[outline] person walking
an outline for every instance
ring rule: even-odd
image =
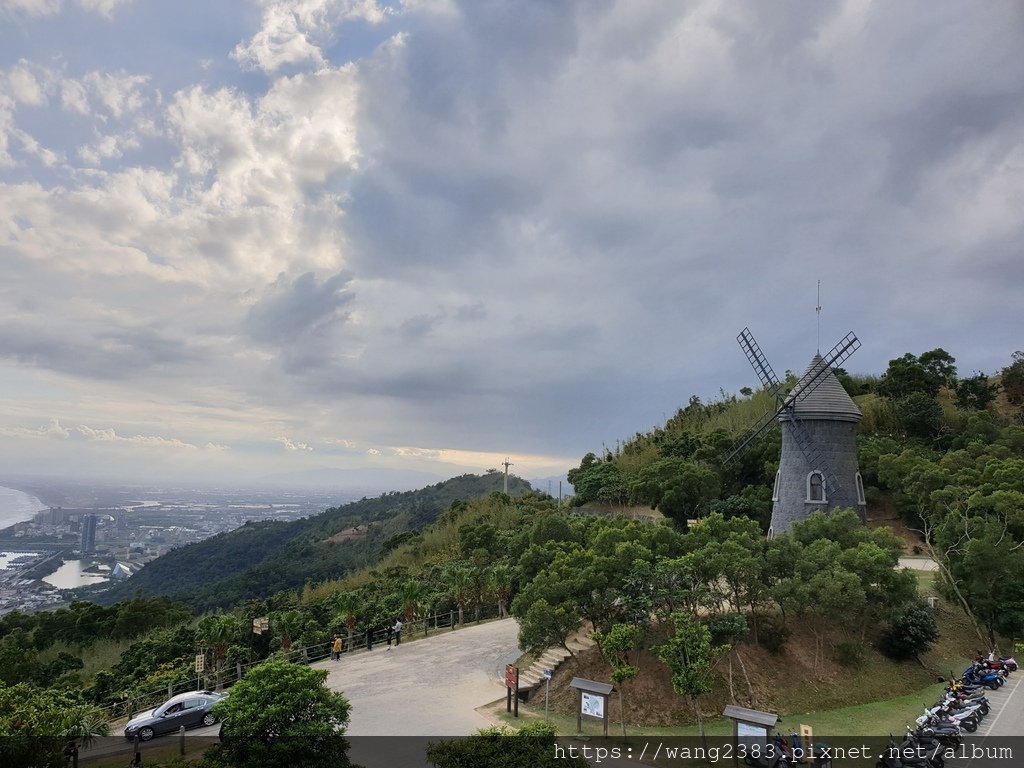
[[[391,625],[387,625],[386,632],[387,650],[390,651],[392,644],[394,629]]]
[[[393,628],[396,646],[400,644],[401,633],[403,625],[402,621],[399,619],[397,619]]]
[[[343,649],[343,641],[340,635],[335,635],[334,637],[332,649],[332,657],[335,661],[339,660]]]

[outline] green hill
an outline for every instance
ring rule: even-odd
[[[367,498],[297,521],[248,523],[235,530],[176,549],[152,562],[131,578],[94,597],[107,604],[133,596],[174,596],[198,611],[227,607],[246,599],[265,598],[281,591],[302,588],[305,584],[337,579],[374,562],[407,533],[420,530],[432,523],[457,500],[467,500],[502,491],[504,476],[496,471],[481,476],[468,474],[415,491],[386,493],[376,498]],[[531,490],[528,482],[509,476],[509,495],[518,496]]]

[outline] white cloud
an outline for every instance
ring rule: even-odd
[[[23,14],[29,16],[47,16],[59,13],[63,6],[63,0],[0,0],[0,11],[6,11]],[[115,8],[131,0],[74,0],[75,5],[87,11],[111,18]]]
[[[76,430],[88,440],[94,442],[136,446],[150,448],[162,448],[178,450],[197,450],[197,445],[174,438],[168,438],[156,435],[144,435],[124,436],[118,435],[113,428],[97,429],[84,425],[79,425]]]
[[[128,74],[124,72],[114,73],[93,71],[87,74],[83,79],[83,83],[114,118],[120,118],[138,110],[143,106],[145,99],[141,92],[141,87],[149,81],[149,75]]]
[[[24,14],[28,16],[43,16],[55,14],[61,9],[61,0],[0,0],[0,11],[4,11]]]
[[[6,72],[4,79],[4,89],[19,103],[31,106],[41,106],[46,103],[43,86],[22,60],[19,64]]]
[[[15,427],[0,427],[0,434],[6,437],[27,438],[48,438],[67,439],[70,434],[69,430],[61,426],[58,419],[54,417],[50,419],[49,425],[37,428]]]
[[[324,68],[328,64],[319,44],[336,33],[341,24],[358,19],[373,24],[382,22],[389,14],[388,9],[371,0],[272,0],[266,3],[260,30],[246,43],[237,45],[231,56],[246,67],[260,69],[271,74],[284,67],[307,64],[316,69]]]
[[[94,12],[107,18],[112,18],[113,12],[117,7],[133,1],[134,0],[75,0],[76,4],[86,11]]]
[[[297,442],[286,437],[283,436],[275,438],[275,441],[281,444],[288,452],[312,452],[313,450],[312,446],[302,442]]]

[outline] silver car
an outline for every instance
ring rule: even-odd
[[[157,707],[137,715],[128,722],[123,735],[131,741],[137,736],[142,741],[147,741],[157,735],[170,732],[177,732],[181,726],[188,728],[213,725],[217,720],[210,710],[228,695],[209,691],[195,691],[176,695]]]

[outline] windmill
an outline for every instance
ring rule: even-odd
[[[772,497],[773,503],[770,537],[787,531],[792,524],[806,518],[816,510],[827,511],[839,508],[853,508],[866,520],[866,505],[861,477],[858,468],[855,436],[856,426],[862,415],[833,373],[833,369],[841,366],[862,344],[853,333],[849,333],[824,355],[816,353],[804,373],[790,392],[783,395],[783,386],[748,328],[744,328],[737,340],[766,391],[772,395],[775,404],[749,430],[726,460],[731,461],[745,452],[753,441],[778,423],[782,431],[782,449]]]

